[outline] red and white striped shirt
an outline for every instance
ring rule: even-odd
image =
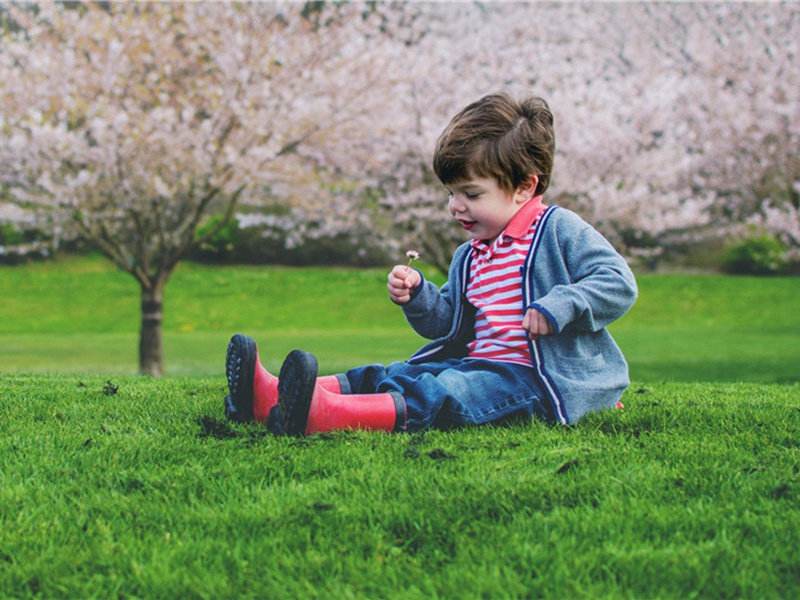
[[[533,239],[537,224],[545,208],[542,202],[542,196],[531,199],[517,212],[504,230],[490,246],[480,240],[472,240],[473,254],[466,294],[467,301],[477,309],[475,327],[475,340],[468,345],[468,357],[532,366],[527,333],[522,327],[523,307],[521,272]]]

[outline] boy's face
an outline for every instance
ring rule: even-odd
[[[528,184],[520,186],[515,192],[509,192],[500,187],[496,179],[489,178],[472,177],[466,180],[446,186],[448,193],[448,207],[451,214],[469,234],[472,239],[483,240],[489,243],[495,240],[506,227],[512,218],[526,202],[532,198],[538,179],[533,177],[533,188]]]

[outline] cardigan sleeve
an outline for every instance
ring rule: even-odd
[[[563,271],[564,275],[541,296],[531,303],[530,307],[539,309],[553,325],[556,333],[566,330],[596,332],[622,316],[633,305],[638,293],[635,278],[626,261],[600,233],[580,219],[579,225],[567,227],[561,231],[557,240],[558,253],[549,253],[543,265],[534,265],[534,271],[539,268],[551,271]]]
[[[445,283],[441,289],[429,281],[424,280],[409,302],[402,306],[406,319],[414,330],[420,335],[429,339],[435,339],[443,337],[450,331],[455,309],[451,296],[449,283]]]
[[[408,322],[419,335],[433,340],[449,336],[455,332],[456,322],[456,315],[463,311],[462,300],[462,289],[464,285],[464,276],[462,272],[468,265],[468,257],[472,247],[468,242],[458,247],[455,252],[449,268],[448,281],[440,288],[423,278],[423,282],[418,289],[412,296],[411,300],[402,307]]]

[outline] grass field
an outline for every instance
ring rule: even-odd
[[[299,439],[273,438],[257,425],[230,425],[220,419],[223,387],[218,378],[149,379],[132,377],[5,375],[0,420],[0,589],[3,597],[282,598],[436,597],[661,598],[796,598],[800,593],[800,439],[799,385],[662,383],[632,387],[625,397],[626,409],[591,415],[572,429],[527,423],[412,435],[350,432]]]
[[[0,269],[4,313],[0,336],[0,597],[22,598],[444,597],[449,598],[795,598],[800,596],[800,382],[800,318],[796,309],[800,280],[671,275],[639,277],[641,300],[613,329],[630,362],[634,382],[623,399],[626,409],[595,414],[568,428],[529,423],[409,435],[345,432],[302,439],[273,438],[257,425],[231,425],[222,419],[224,351],[231,333],[239,330],[260,338],[274,370],[287,350],[300,346],[318,354],[326,373],[368,362],[402,359],[421,343],[385,296],[385,274],[375,270],[215,268],[184,264],[168,287],[165,330],[168,378],[136,378],[137,291],[134,282],[96,257]]]
[[[294,269],[243,267],[232,268],[208,267],[188,263],[180,266],[167,288],[165,303],[165,352],[168,376],[221,376],[226,344],[232,333],[243,332],[258,338],[269,366],[275,370],[289,350],[302,348],[318,354],[323,372],[336,372],[361,364],[405,359],[425,341],[411,331],[399,310],[387,300],[383,270]],[[800,380],[800,309],[800,278],[767,278],[702,275],[640,275],[640,297],[632,311],[611,328],[630,363],[632,378],[638,381],[722,381],[789,382]],[[4,308],[0,326],[0,372],[35,372],[133,374],[137,371],[138,289],[133,279],[99,257],[81,258],[17,267],[0,267],[0,293]],[[441,275],[427,273],[439,283]]]

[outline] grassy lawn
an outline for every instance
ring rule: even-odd
[[[298,347],[318,354],[323,372],[339,372],[355,365],[405,359],[423,343],[387,298],[383,270],[292,269],[243,267],[225,268],[183,264],[169,283],[165,303],[165,349],[167,374],[174,376],[221,376],[226,344],[232,333],[241,332],[257,337],[269,367],[276,369],[288,351]],[[800,311],[796,310],[800,289],[800,278],[771,278],[682,275],[640,275],[640,298],[630,313],[612,327],[630,363],[632,378],[638,381],[718,381],[791,382],[800,379]],[[5,311],[0,323],[0,372],[35,372],[133,374],[137,371],[138,290],[132,278],[117,271],[103,259],[86,257],[20,267],[0,267],[0,293]],[[442,282],[441,275],[427,273],[434,281]]]
[[[258,337],[271,369],[295,346],[317,352],[324,372],[405,358],[422,343],[385,295],[385,273],[375,270],[220,268],[183,264],[167,288],[165,336],[169,377],[159,380],[135,377],[139,298],[134,281],[99,258],[87,257],[16,268],[0,267],[0,290],[4,309],[0,332],[0,597],[142,597],[147,598],[326,597],[793,598],[800,596],[800,437],[800,318],[796,310],[800,280],[671,275],[639,277],[640,301],[613,329],[630,363],[634,382],[623,399],[626,409],[595,414],[568,428],[529,423],[410,435],[348,432],[297,439],[274,438],[258,425],[231,425],[222,419],[224,353],[230,334],[239,331]]]
[[[256,425],[231,425],[220,419],[223,385],[218,378],[149,379],[124,376],[6,375],[0,411],[0,588],[6,597],[143,597],[148,598],[349,597],[748,598],[796,598],[800,592],[800,458],[798,385],[666,383],[635,385],[625,396],[626,409],[592,415],[571,429],[527,423],[415,435],[346,432],[303,439],[272,438]]]

